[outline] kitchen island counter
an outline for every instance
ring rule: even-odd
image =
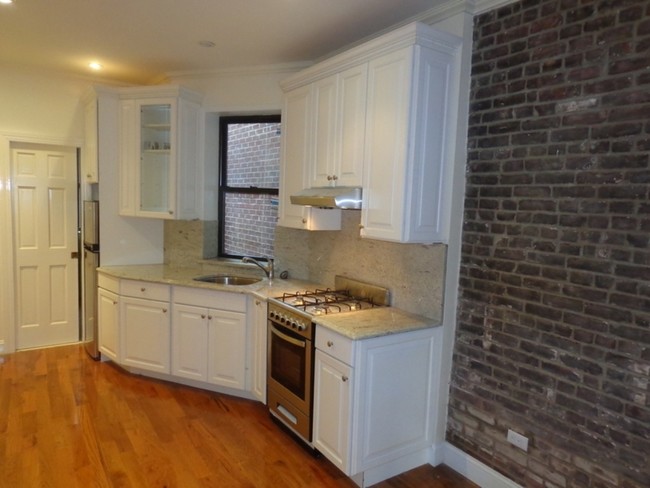
[[[288,279],[274,279],[271,284],[265,277],[260,282],[249,285],[227,285],[194,281],[195,277],[207,274],[235,274],[244,276],[259,277],[259,273],[253,273],[249,270],[233,271],[233,266],[228,266],[222,271],[208,271],[201,267],[177,267],[160,264],[144,265],[103,266],[97,269],[98,272],[116,278],[212,290],[251,295],[263,300],[280,296],[284,293],[294,293],[298,290],[322,288],[322,285],[302,280]],[[317,324],[332,330],[352,340],[358,340],[440,326],[440,321],[407,312],[394,307],[377,307],[371,309],[327,315],[314,316],[313,321]]]

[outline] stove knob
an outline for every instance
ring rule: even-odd
[[[270,313],[269,311],[269,318],[273,319],[277,317],[276,316],[275,312],[271,311]]]
[[[285,316],[284,315],[280,315],[280,322],[284,324],[287,320]]]
[[[297,323],[296,321],[292,321],[291,323],[291,327],[294,329],[296,329],[298,324]]]
[[[306,325],[303,323],[299,323],[298,326],[298,330],[302,331],[306,330]]]

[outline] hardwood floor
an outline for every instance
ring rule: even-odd
[[[323,487],[352,488],[356,486],[324,458],[316,458],[272,421],[263,405],[256,402],[171,384],[129,374],[110,363],[100,363],[90,360],[81,346],[77,345],[15,353],[5,357],[0,366],[0,486],[21,488],[122,487],[165,488],[220,487]],[[381,488],[463,488],[477,486],[446,467],[423,466],[374,486]]]

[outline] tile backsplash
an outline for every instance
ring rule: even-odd
[[[335,274],[390,288],[393,306],[434,319],[441,319],[445,268],[446,245],[401,244],[375,240],[363,239],[359,236],[360,211],[343,210],[341,231],[309,231],[277,227],[275,238],[275,255],[276,273],[287,270],[291,278],[306,280],[333,287]],[[195,266],[203,260],[216,255],[216,223],[197,221],[165,221],[165,263],[178,266]]]

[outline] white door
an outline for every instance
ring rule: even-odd
[[[74,148],[21,144],[12,147],[11,153],[14,188],[13,201],[16,296],[16,348],[21,349],[75,342],[79,340],[78,267],[78,237],[77,156]]]

